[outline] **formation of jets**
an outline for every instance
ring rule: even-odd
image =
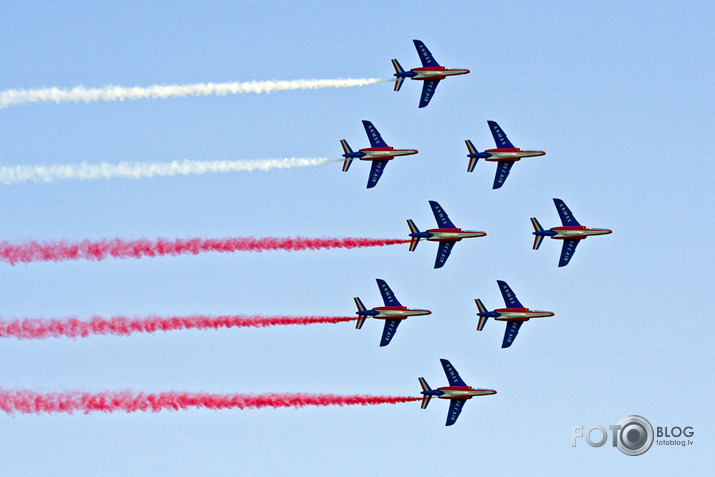
[[[523,150],[513,145],[497,122],[489,119],[488,125],[496,147],[479,152],[470,139],[466,141],[468,162],[467,171],[473,172],[479,160],[498,163],[492,189],[500,189],[504,184],[514,164],[523,158],[543,156],[546,152],[539,150]],[[506,326],[501,347],[510,348],[525,321],[554,316],[552,311],[532,310],[523,306],[507,283],[497,279],[499,289],[506,306],[489,311],[479,298],[475,299],[478,310],[477,332],[483,330],[488,319],[504,322]],[[456,242],[466,238],[487,236],[486,232],[466,230],[456,227],[438,202],[430,199],[429,203],[437,224],[436,228],[420,231],[411,219],[406,220],[410,230],[409,250],[414,251],[421,240],[439,243],[434,268],[443,268]],[[563,241],[559,267],[566,266],[570,261],[579,242],[592,235],[601,235],[613,233],[608,229],[587,228],[579,223],[562,200],[553,198],[563,226],[545,230],[535,218],[531,218],[534,238],[533,249],[538,249],[545,236]],[[423,108],[430,103],[439,82],[450,76],[463,75],[471,72],[466,69],[448,69],[438,63],[422,41],[413,40],[423,66],[406,71],[396,59],[392,59],[395,81],[394,90],[398,92],[407,78],[424,82],[418,107]],[[374,188],[382,175],[386,164],[396,157],[417,154],[417,149],[398,149],[388,146],[371,122],[364,119],[362,122],[371,146],[354,152],[344,139],[340,141],[344,152],[343,171],[347,172],[354,158],[372,162],[367,188]],[[359,298],[354,298],[357,308],[357,329],[361,329],[366,319],[370,317],[385,321],[380,348],[390,344],[400,323],[408,317],[431,314],[430,310],[408,308],[402,305],[384,280],[376,279],[385,306],[367,309]],[[448,399],[450,403],[446,423],[448,427],[455,423],[466,401],[475,396],[497,394],[495,390],[469,387],[461,378],[459,374],[448,360],[440,359],[450,385],[435,389],[431,389],[423,377],[418,378],[422,389],[422,409],[426,408],[432,398]]]

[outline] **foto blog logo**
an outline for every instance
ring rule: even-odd
[[[623,418],[616,424],[607,426],[612,432],[612,446],[617,448],[626,455],[633,456],[643,455],[653,444],[655,435],[653,427],[647,419],[637,415],[631,415]],[[608,433],[603,426],[595,425],[588,428],[582,433],[583,426],[575,425],[572,429],[572,447],[576,446],[577,438],[583,438],[592,447],[601,447],[608,441]],[[677,427],[657,427],[657,437],[677,438],[682,436],[691,438],[694,434],[693,426]],[[665,440],[657,440],[657,445],[671,445],[684,446],[693,444],[693,440],[678,440],[669,439]],[[595,430],[600,433],[600,440],[592,440],[592,434]]]
[[[608,425],[612,433],[612,445],[620,450],[626,455],[635,456],[640,455],[649,450],[653,442],[654,436],[653,429],[649,421],[642,417],[635,415],[623,417],[616,425]],[[599,425],[595,425],[588,428],[585,433],[580,433],[584,426],[573,426],[572,433],[572,447],[576,446],[577,438],[583,437],[590,446],[595,447],[600,447],[604,445],[608,439],[608,434],[605,428]],[[601,435],[600,440],[595,441],[591,439],[592,432],[598,430]]]

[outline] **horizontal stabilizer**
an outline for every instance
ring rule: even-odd
[[[404,84],[405,77],[397,77],[395,80],[394,91],[398,91],[401,89],[403,82]]]
[[[358,311],[365,311],[366,309],[360,298],[356,297],[355,296],[354,300],[356,304]]]
[[[426,409],[432,397],[431,395],[423,395],[421,405],[421,409]]]
[[[353,152],[347,142],[344,139],[340,141],[345,154],[349,154]],[[353,159],[349,157],[345,157],[345,158],[342,170],[343,172],[347,172],[350,166]]]
[[[479,158],[477,157],[469,157],[468,169],[466,170],[469,172],[473,172],[474,169],[477,163]],[[477,154],[478,150],[474,147],[470,139],[465,141],[469,152],[469,154]]]
[[[420,238],[418,237],[411,237],[410,245],[409,249],[410,251],[414,251],[420,240]],[[407,222],[410,229],[410,233],[419,233],[419,230],[411,219],[408,219]]]
[[[421,378],[418,378],[423,391],[430,391],[431,389],[424,378],[420,377]]]
[[[410,243],[409,251],[413,251],[417,248],[416,247],[420,240],[418,237],[412,237]]]
[[[411,219],[408,219],[407,222],[410,229],[410,233],[419,233],[419,230]]]
[[[395,82],[394,91],[399,91],[404,81],[405,77],[403,76],[397,76]],[[397,74],[405,72],[404,71],[404,70],[396,59],[391,59],[392,63],[395,70]]]

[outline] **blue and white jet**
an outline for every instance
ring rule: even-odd
[[[363,120],[362,122],[369,140],[371,147],[362,149],[356,152],[351,149],[346,140],[342,139],[340,142],[344,151],[343,157],[345,157],[342,171],[347,172],[351,164],[352,160],[357,159],[368,161],[372,161],[372,165],[367,185],[367,188],[374,188],[381,176],[387,163],[395,157],[400,156],[417,154],[419,150],[409,149],[395,149],[387,145],[377,130],[370,121]]]
[[[570,261],[579,242],[585,239],[589,236],[611,234],[613,230],[605,229],[587,228],[579,223],[574,217],[570,210],[561,199],[553,198],[553,200],[562,222],[562,226],[544,230],[536,218],[533,217],[530,219],[535,230],[532,234],[535,235],[533,246],[534,251],[538,249],[542,242],[544,237],[551,237],[552,239],[563,240],[563,244],[559,263],[559,267],[566,266]]]
[[[438,63],[421,40],[413,40],[419,56],[422,63],[422,67],[414,68],[409,71],[405,71],[396,59],[391,60],[396,73],[393,75],[396,77],[394,91],[399,91],[405,79],[408,78],[415,80],[423,81],[423,87],[419,105],[419,108],[426,107],[429,103],[439,82],[449,76],[462,75],[471,72],[467,69],[448,69]]]
[[[423,391],[420,393],[423,395],[421,408],[426,409],[431,398],[436,397],[442,399],[450,399],[450,404],[445,426],[450,426],[455,423],[463,407],[465,402],[475,396],[479,396],[497,394],[496,390],[477,388],[473,388],[467,385],[461,378],[456,370],[448,360],[444,359],[440,359],[442,365],[450,385],[435,389],[431,389],[423,377],[418,378]]]
[[[385,320],[385,324],[381,340],[380,346],[383,347],[388,345],[392,339],[401,321],[411,316],[427,315],[431,314],[431,310],[413,309],[409,309],[402,305],[396,298],[394,294],[385,281],[381,279],[376,279],[385,306],[375,308],[368,310],[357,296],[354,299],[358,310],[356,313],[359,317],[356,325],[356,329],[361,329],[366,318],[370,317]]]
[[[505,303],[506,308],[502,308],[488,311],[479,298],[475,300],[478,310],[479,320],[477,326],[477,331],[482,331],[488,318],[492,318],[498,321],[506,321],[506,327],[502,345],[502,348],[507,348],[511,346],[518,333],[520,328],[524,322],[534,318],[549,317],[554,315],[554,312],[545,311],[531,310],[523,306],[519,301],[507,283],[500,280],[496,280]]]
[[[478,237],[487,236],[486,232],[463,230],[454,225],[440,205],[435,201],[428,201],[431,206],[438,228],[433,229],[429,229],[423,232],[419,230],[411,219],[407,220],[411,233],[410,251],[414,251],[420,240],[436,241],[439,242],[439,246],[434,268],[441,268],[446,262],[455,243],[465,238]]]
[[[497,169],[493,185],[493,189],[501,188],[505,181],[514,163],[524,157],[532,157],[545,155],[545,151],[533,150],[524,150],[514,147],[498,124],[494,121],[487,121],[497,147],[494,149],[488,149],[483,152],[478,152],[470,140],[465,141],[469,152],[468,156],[469,160],[468,171],[472,173],[480,157],[491,162],[498,162]]]

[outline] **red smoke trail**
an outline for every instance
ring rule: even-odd
[[[303,325],[323,323],[335,323],[355,321],[358,317],[316,316],[277,316],[243,315],[219,316],[194,315],[162,317],[155,316],[141,317],[129,317],[119,316],[108,318],[95,316],[86,321],[74,318],[56,319],[23,319],[8,321],[0,321],[0,338],[39,339],[64,336],[72,338],[85,337],[92,335],[116,335],[123,336],[135,333],[152,333],[158,331],[165,331],[189,329],[213,329],[237,327],[264,327],[284,325]]]
[[[394,404],[422,400],[418,397],[316,394],[293,393],[289,394],[216,394],[172,392],[151,394],[129,392],[115,392],[85,393],[80,392],[44,393],[22,390],[0,390],[0,410],[10,414],[72,413],[109,412],[122,411],[127,412],[173,410],[196,408],[219,410],[224,409],[248,409],[269,407],[273,408],[290,407],[298,408],[308,406],[330,406]]]
[[[239,238],[213,239],[198,238],[169,240],[163,239],[150,240],[144,239],[137,240],[107,239],[96,241],[85,240],[80,242],[57,241],[53,242],[40,242],[32,241],[20,244],[14,244],[4,241],[0,243],[0,259],[11,264],[40,261],[89,260],[99,261],[109,257],[120,258],[134,258],[189,254],[195,255],[206,252],[233,252],[242,251],[259,252],[269,250],[280,250],[291,251],[342,248],[354,248],[373,247],[407,243],[410,240],[396,239],[347,238],[279,238],[267,237],[261,238],[241,237]]]

